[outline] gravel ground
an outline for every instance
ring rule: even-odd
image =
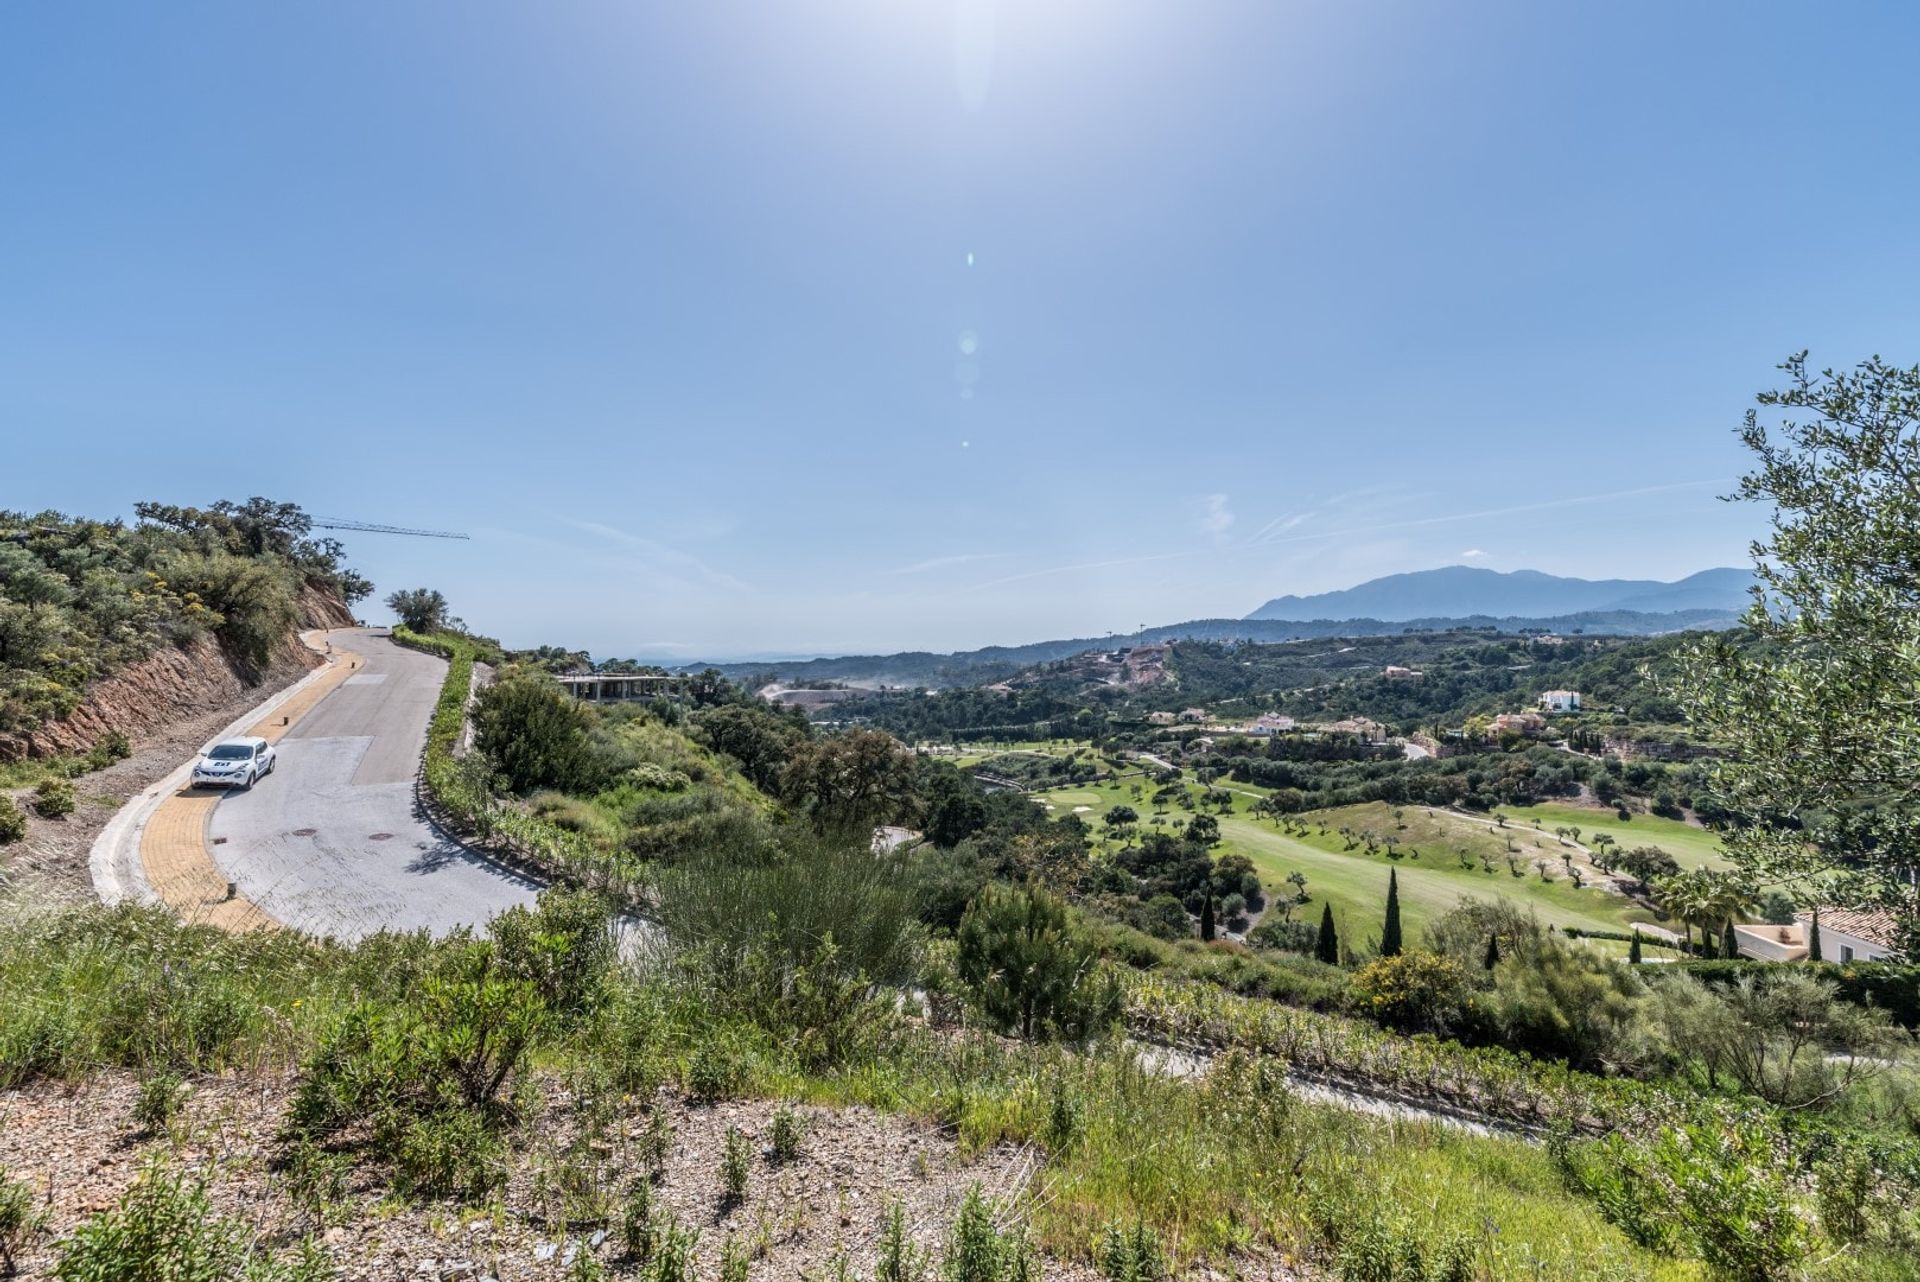
[[[545,1083],[541,1117],[527,1128],[504,1194],[486,1209],[404,1204],[387,1196],[381,1171],[355,1166],[342,1197],[317,1225],[291,1199],[275,1164],[275,1132],[292,1087],[289,1079],[226,1077],[197,1081],[169,1135],[143,1135],[131,1119],[140,1084],[131,1074],[112,1072],[75,1087],[45,1083],[0,1095],[0,1166],[29,1183],[46,1213],[48,1230],[19,1260],[23,1277],[47,1276],[57,1256],[55,1242],[120,1197],[153,1154],[163,1153],[205,1178],[217,1212],[249,1223],[263,1246],[286,1247],[313,1231],[324,1242],[342,1279],[547,1279],[564,1277],[572,1253],[591,1249],[614,1276],[635,1272],[620,1257],[617,1218],[620,1192],[649,1167],[644,1154],[658,1114],[670,1134],[667,1159],[656,1183],[658,1202],[699,1234],[697,1274],[716,1279],[722,1243],[730,1235],[754,1255],[753,1278],[827,1278],[842,1252],[858,1275],[870,1275],[887,1208],[898,1199],[921,1246],[936,1250],[967,1188],[977,1181],[989,1196],[1015,1206],[1038,1177],[1039,1163],[1032,1152],[1004,1148],[967,1158],[937,1129],[862,1109],[797,1109],[805,1123],[800,1155],[777,1167],[767,1154],[767,1127],[778,1105],[761,1100],[695,1106],[665,1092],[645,1104],[621,1100],[591,1134],[564,1086]],[[752,1172],[747,1195],[736,1203],[724,1197],[720,1162],[727,1130],[737,1125],[753,1145]],[[614,1220],[602,1224],[578,1190],[607,1190]],[[1048,1259],[1046,1277],[1091,1282],[1091,1270]]]

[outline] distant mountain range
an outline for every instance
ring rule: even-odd
[[[1748,605],[1748,590],[1756,580],[1750,571],[1733,568],[1712,568],[1671,583],[1654,580],[1588,580],[1528,570],[1501,572],[1467,565],[1381,577],[1348,589],[1307,596],[1283,596],[1269,601],[1245,617],[1249,620],[1301,622],[1362,619],[1395,622],[1488,615],[1538,618],[1600,612],[1659,614],[1683,611],[1721,611],[1736,615]]]
[[[1644,636],[1678,631],[1722,629],[1736,624],[1739,612],[1724,608],[1656,612],[1594,611],[1543,617],[1473,615],[1394,620],[1372,618],[1295,621],[1242,619],[1205,619],[1147,629],[1133,634],[1065,639],[944,654],[920,652],[778,661],[686,665],[683,671],[712,666],[733,680],[776,678],[787,682],[829,681],[867,687],[938,688],[981,685],[1004,679],[1034,665],[1066,659],[1096,649],[1113,649],[1183,640],[1277,642],[1326,638],[1389,635],[1415,630],[1439,632],[1483,628],[1503,632]]]

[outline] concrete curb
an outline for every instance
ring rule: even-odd
[[[103,902],[111,906],[130,901],[147,906],[163,902],[147,878],[141,855],[141,840],[155,809],[185,786],[194,760],[199,753],[131,799],[106,824],[89,851],[89,870],[96,892]],[[311,649],[326,656],[326,661],[300,680],[279,691],[227,725],[203,744],[201,751],[243,732],[331,673],[337,662],[329,646],[317,645],[311,638],[324,636],[324,632],[308,632],[300,638]]]

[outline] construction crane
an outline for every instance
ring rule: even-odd
[[[336,518],[314,517],[311,523],[315,528],[400,535],[467,540],[471,537],[467,533],[408,528]]]

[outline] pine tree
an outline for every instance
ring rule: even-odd
[[[1339,964],[1339,941],[1330,904],[1323,904],[1323,913],[1315,949],[1315,955],[1318,960],[1330,964]]]
[[[1808,960],[1814,962],[1820,962],[1824,960],[1822,954],[1818,910],[1817,906],[1811,910],[1811,918],[1808,934],[1809,947]]]
[[[1488,971],[1494,970],[1500,960],[1500,953],[1497,935],[1490,935],[1483,962],[1483,968]]]
[[[1210,891],[1205,895],[1199,919],[1199,930],[1201,941],[1212,942],[1216,936],[1216,928],[1213,897]]]
[[[1632,933],[1628,962],[1637,965],[1642,963],[1642,953],[1641,934],[1637,930]]]
[[[1402,951],[1402,932],[1397,884],[1397,870],[1390,869],[1390,875],[1380,953],[1384,957],[1398,956]]]

